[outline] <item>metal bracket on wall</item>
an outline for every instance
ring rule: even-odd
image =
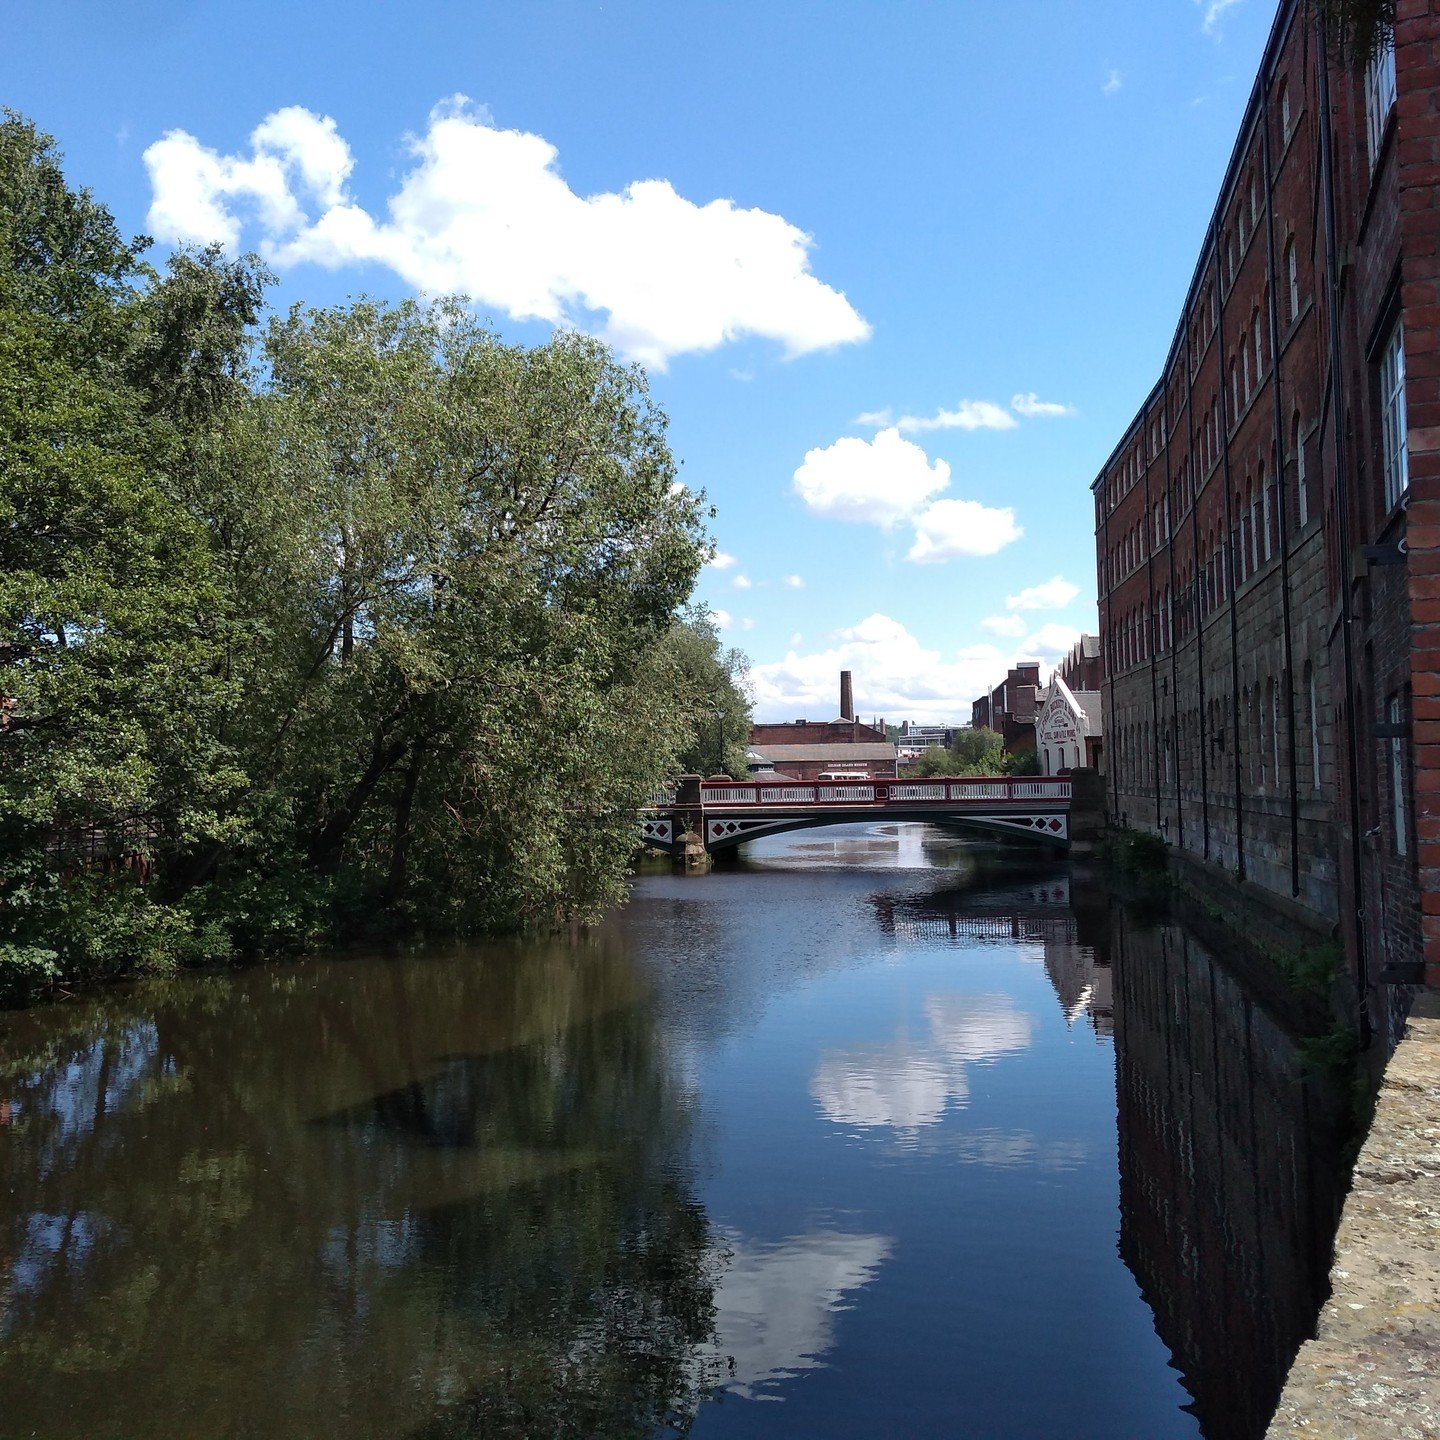
[[[1379,983],[1394,985],[1424,985],[1425,971],[1424,962],[1392,963],[1381,968],[1378,978]]]
[[[1392,543],[1380,545],[1366,545],[1362,547],[1363,556],[1368,566],[1393,566],[1405,564],[1409,555],[1406,540],[1402,539]]]

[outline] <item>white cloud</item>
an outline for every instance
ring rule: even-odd
[[[1036,392],[1017,394],[1011,399],[1011,409],[1017,413],[1028,418],[1047,418],[1071,416],[1076,413],[1073,406],[1055,402],[1040,400]]]
[[[1111,68],[1106,79],[1101,86],[1101,93],[1109,97],[1115,94],[1122,88],[1122,78],[1120,70]]]
[[[730,569],[737,563],[736,557],[730,554],[718,550],[707,563],[709,567],[722,571]]]
[[[1227,11],[1234,7],[1241,0],[1196,0],[1196,4],[1204,7],[1202,28],[1207,35],[1219,37],[1219,23]]]
[[[798,589],[805,588],[805,581],[799,574],[791,574],[784,577],[783,583],[787,588]]]
[[[755,629],[757,621],[750,617],[744,617],[739,622],[741,630],[750,631]]]
[[[496,128],[485,113],[458,96],[431,111],[427,131],[410,142],[412,161],[379,220],[347,194],[354,158],[332,119],[293,106],[273,113],[251,134],[249,156],[217,154],[184,131],[171,131],[144,152],[153,194],[148,227],[162,240],[238,246],[246,223],[259,225],[262,253],[280,269],[307,262],[333,269],[371,263],[387,266],[418,290],[433,293],[460,292],[513,318],[592,328],[628,355],[661,368],[677,354],[712,350],[743,335],[775,340],[791,356],[864,340],[871,328],[843,295],[810,271],[811,237],[781,216],[718,198],[696,205],[662,179],[637,180],[620,192],[579,196],[560,175],[557,150],[540,135]],[[312,221],[301,199],[319,212]]]
[[[981,620],[981,627],[991,633],[1005,637],[1016,638],[1025,634],[1029,626],[1024,618],[1018,615],[992,615]]]
[[[971,645],[948,656],[925,646],[898,621],[882,613],[874,613],[856,625],[839,630],[827,646],[812,653],[799,653],[800,637],[793,637],[784,659],[756,665],[751,670],[758,718],[789,719],[802,715],[832,717],[836,676],[842,668],[853,671],[856,701],[865,712],[939,723],[968,717],[972,699],[996,683],[1010,663],[1008,654],[993,644]]]
[[[1080,637],[1081,632],[1078,628],[1050,621],[1025,637],[1021,649],[1026,658],[1039,660],[1044,668],[1051,667],[1068,653]]]
[[[738,573],[731,582],[733,588],[742,590],[752,588],[752,583],[748,576],[742,573]]]
[[[907,434],[947,429],[978,430],[982,429],[1003,430],[1015,428],[1017,422],[1005,408],[993,402],[961,399],[954,409],[941,408],[932,416],[903,415],[896,420],[890,407],[863,413],[856,417],[854,423],[858,426],[893,427]]]
[[[942,458],[931,462],[922,447],[904,439],[894,427],[881,430],[872,440],[844,436],[829,446],[809,450],[793,477],[794,489],[813,513],[837,519],[881,525],[888,528],[919,510],[930,497],[948,486],[951,469]]]
[[[924,417],[905,415],[895,422],[897,429],[909,433],[958,428],[969,432],[982,429],[1003,430],[1015,428],[1017,421],[1004,408],[992,402],[962,399],[953,410],[939,409],[934,416]]]
[[[722,631],[732,628],[734,622],[731,613],[721,608],[713,608],[710,613],[713,621],[717,629]]]
[[[900,622],[877,612],[853,626],[838,630],[821,650],[801,654],[802,635],[792,634],[785,658],[751,667],[757,718],[764,721],[833,716],[835,677],[840,670],[852,670],[856,700],[862,713],[932,723],[967,721],[973,698],[989,690],[1020,660],[1038,660],[1046,672],[1073,647],[1081,632],[1073,627],[1053,622],[1028,632],[1020,616],[997,616],[990,619],[1008,622],[1003,631],[983,620],[982,626],[1003,636],[1004,645],[983,640],[946,653],[927,647]]]
[[[943,499],[935,502],[914,519],[915,539],[906,557],[914,563],[937,563],[963,556],[985,556],[994,554],[1021,536],[1023,532],[1010,508],[991,508],[973,500]]]
[[[1011,611],[1061,609],[1070,604],[1079,593],[1079,587],[1057,575],[1046,582],[1024,589],[1017,594],[1006,596],[1006,608]]]
[[[894,426],[881,430],[871,441],[849,436],[808,452],[793,478],[793,486],[812,513],[837,519],[875,524],[888,529],[905,520],[915,527],[915,537],[906,557],[916,563],[939,563],[963,555],[991,555],[1023,534],[1010,508],[994,509],[972,500],[932,498],[949,486],[950,466],[942,459],[931,460],[922,447],[902,437]]]

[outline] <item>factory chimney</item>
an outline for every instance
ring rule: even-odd
[[[855,720],[852,684],[852,672],[844,669],[840,674],[840,715],[842,719]]]

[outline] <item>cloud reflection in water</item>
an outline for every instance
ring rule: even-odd
[[[969,1095],[966,1067],[1028,1048],[1032,1037],[1032,1017],[1005,995],[934,994],[924,1004],[930,1032],[922,1037],[901,1036],[885,1044],[825,1052],[811,1079],[810,1092],[825,1117],[835,1123],[867,1128],[884,1127],[908,1133],[940,1122],[951,1103],[963,1107]]]
[[[819,1230],[767,1245],[734,1235],[728,1236],[731,1258],[715,1293],[715,1325],[728,1374],[721,1387],[749,1399],[778,1400],[783,1397],[765,1390],[805,1370],[819,1368],[835,1340],[836,1314],[849,1308],[847,1296],[869,1284],[894,1246],[887,1236]]]

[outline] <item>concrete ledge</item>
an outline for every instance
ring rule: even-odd
[[[1300,1348],[1269,1431],[1267,1440],[1428,1440],[1440,1434],[1440,994],[1418,996],[1403,1038],[1387,1066],[1370,1132],[1360,1153],[1336,1238],[1332,1297],[1322,1311],[1316,1339]]]

